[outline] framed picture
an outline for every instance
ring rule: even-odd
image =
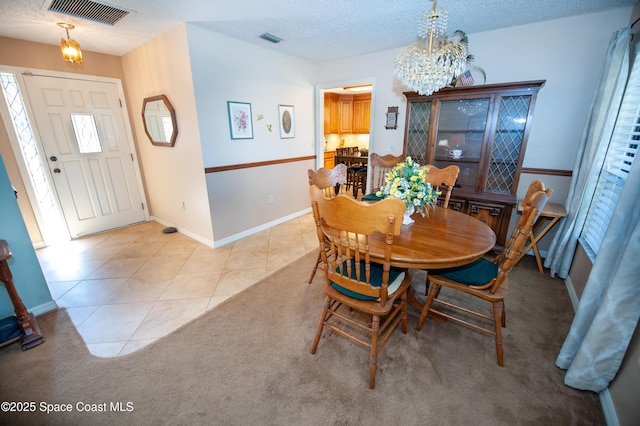
[[[227,101],[230,131],[231,139],[253,139],[253,134],[251,104],[249,103]]]
[[[291,105],[279,105],[280,132],[280,138],[295,138],[295,124],[294,107]]]
[[[398,107],[388,107],[388,111],[386,114],[386,123],[385,128],[388,129],[396,129],[397,125]]]

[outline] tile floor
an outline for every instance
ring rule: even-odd
[[[317,247],[317,237],[311,213],[221,247],[213,249],[179,233],[163,234],[164,226],[156,222],[148,222],[40,249],[36,252],[52,295],[59,307],[65,308],[91,353],[100,357],[113,357],[131,353],[168,334],[292,261]]]

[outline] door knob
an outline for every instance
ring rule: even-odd
[[[55,168],[53,171],[54,173],[58,174],[62,171],[58,168]]]
[[[53,162],[57,161],[57,157],[56,156],[52,156],[51,155],[50,160]]]

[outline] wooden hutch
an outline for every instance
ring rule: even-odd
[[[460,166],[460,173],[449,203],[449,208],[474,216],[486,223],[493,229],[497,237],[497,248],[503,247],[507,236],[510,218],[516,204],[516,194],[537,94],[545,80],[450,88],[442,89],[429,96],[421,96],[414,92],[406,92],[407,106],[404,146],[404,154],[410,156],[420,164],[432,164],[439,168],[454,164]],[[454,149],[462,150],[461,156],[454,158],[450,152]]]

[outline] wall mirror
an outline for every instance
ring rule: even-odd
[[[165,94],[153,97],[145,98],[143,102],[142,115],[145,131],[150,140],[153,145],[170,147],[174,146],[178,131],[177,127],[175,111]]]

